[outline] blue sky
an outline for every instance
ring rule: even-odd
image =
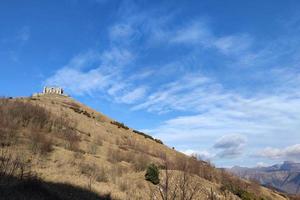
[[[243,1],[239,0],[221,1],[217,0],[197,1],[153,1],[79,0],[40,1],[2,0],[0,6],[0,96],[27,96],[42,89],[43,85],[55,85],[64,87],[67,93],[76,99],[136,129],[142,130],[162,140],[168,145],[188,154],[197,153],[204,159],[209,159],[218,166],[231,166],[235,165],[250,166],[271,164],[288,160],[300,161],[300,33],[300,3],[295,0],[278,1],[264,0]]]

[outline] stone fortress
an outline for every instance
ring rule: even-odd
[[[64,90],[62,88],[58,87],[44,87],[43,92],[43,94],[55,94],[62,95],[64,94]]]
[[[31,96],[35,96],[50,95],[56,95],[67,96],[69,96],[65,94],[63,89],[60,87],[47,87],[47,86],[43,88],[43,92],[41,93],[36,93]]]

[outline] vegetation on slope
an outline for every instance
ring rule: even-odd
[[[243,181],[223,171],[216,169],[210,164],[192,157],[188,157],[152,140],[146,140],[142,134],[135,134],[128,129],[116,127],[98,113],[93,112],[87,108],[82,107],[67,98],[63,99],[39,98],[34,100],[26,99],[8,99],[2,98],[0,102],[0,127],[1,151],[10,153],[3,153],[0,160],[1,162],[0,173],[8,177],[13,177],[17,180],[29,180],[32,176],[44,181],[41,187],[46,188],[50,180],[61,183],[66,182],[79,185],[88,191],[92,191],[98,194],[111,194],[112,199],[142,199],[146,196],[150,199],[215,199],[234,198],[238,196],[242,199],[260,199],[265,196],[260,187],[252,183]],[[143,177],[150,162],[160,169],[160,179],[148,184]],[[7,156],[15,159],[7,166]],[[3,181],[1,187],[12,188]],[[75,111],[69,107],[76,107],[80,112]],[[18,187],[18,181],[11,186]],[[21,149],[21,153],[16,150]]]

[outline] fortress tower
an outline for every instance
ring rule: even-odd
[[[62,88],[56,87],[44,87],[43,92],[43,94],[53,94],[64,95],[64,92]]]
[[[43,88],[43,92],[41,93],[34,93],[32,96],[34,97],[46,95],[54,95],[69,96],[65,94],[63,89],[59,87],[47,87],[47,86]]]

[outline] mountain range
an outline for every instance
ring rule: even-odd
[[[257,167],[251,168],[235,166],[228,170],[240,177],[250,180],[257,180],[260,184],[277,189],[277,190],[285,192],[291,194],[300,194],[300,163],[297,163],[289,161],[286,161],[281,164],[276,164],[271,166],[265,167]]]

